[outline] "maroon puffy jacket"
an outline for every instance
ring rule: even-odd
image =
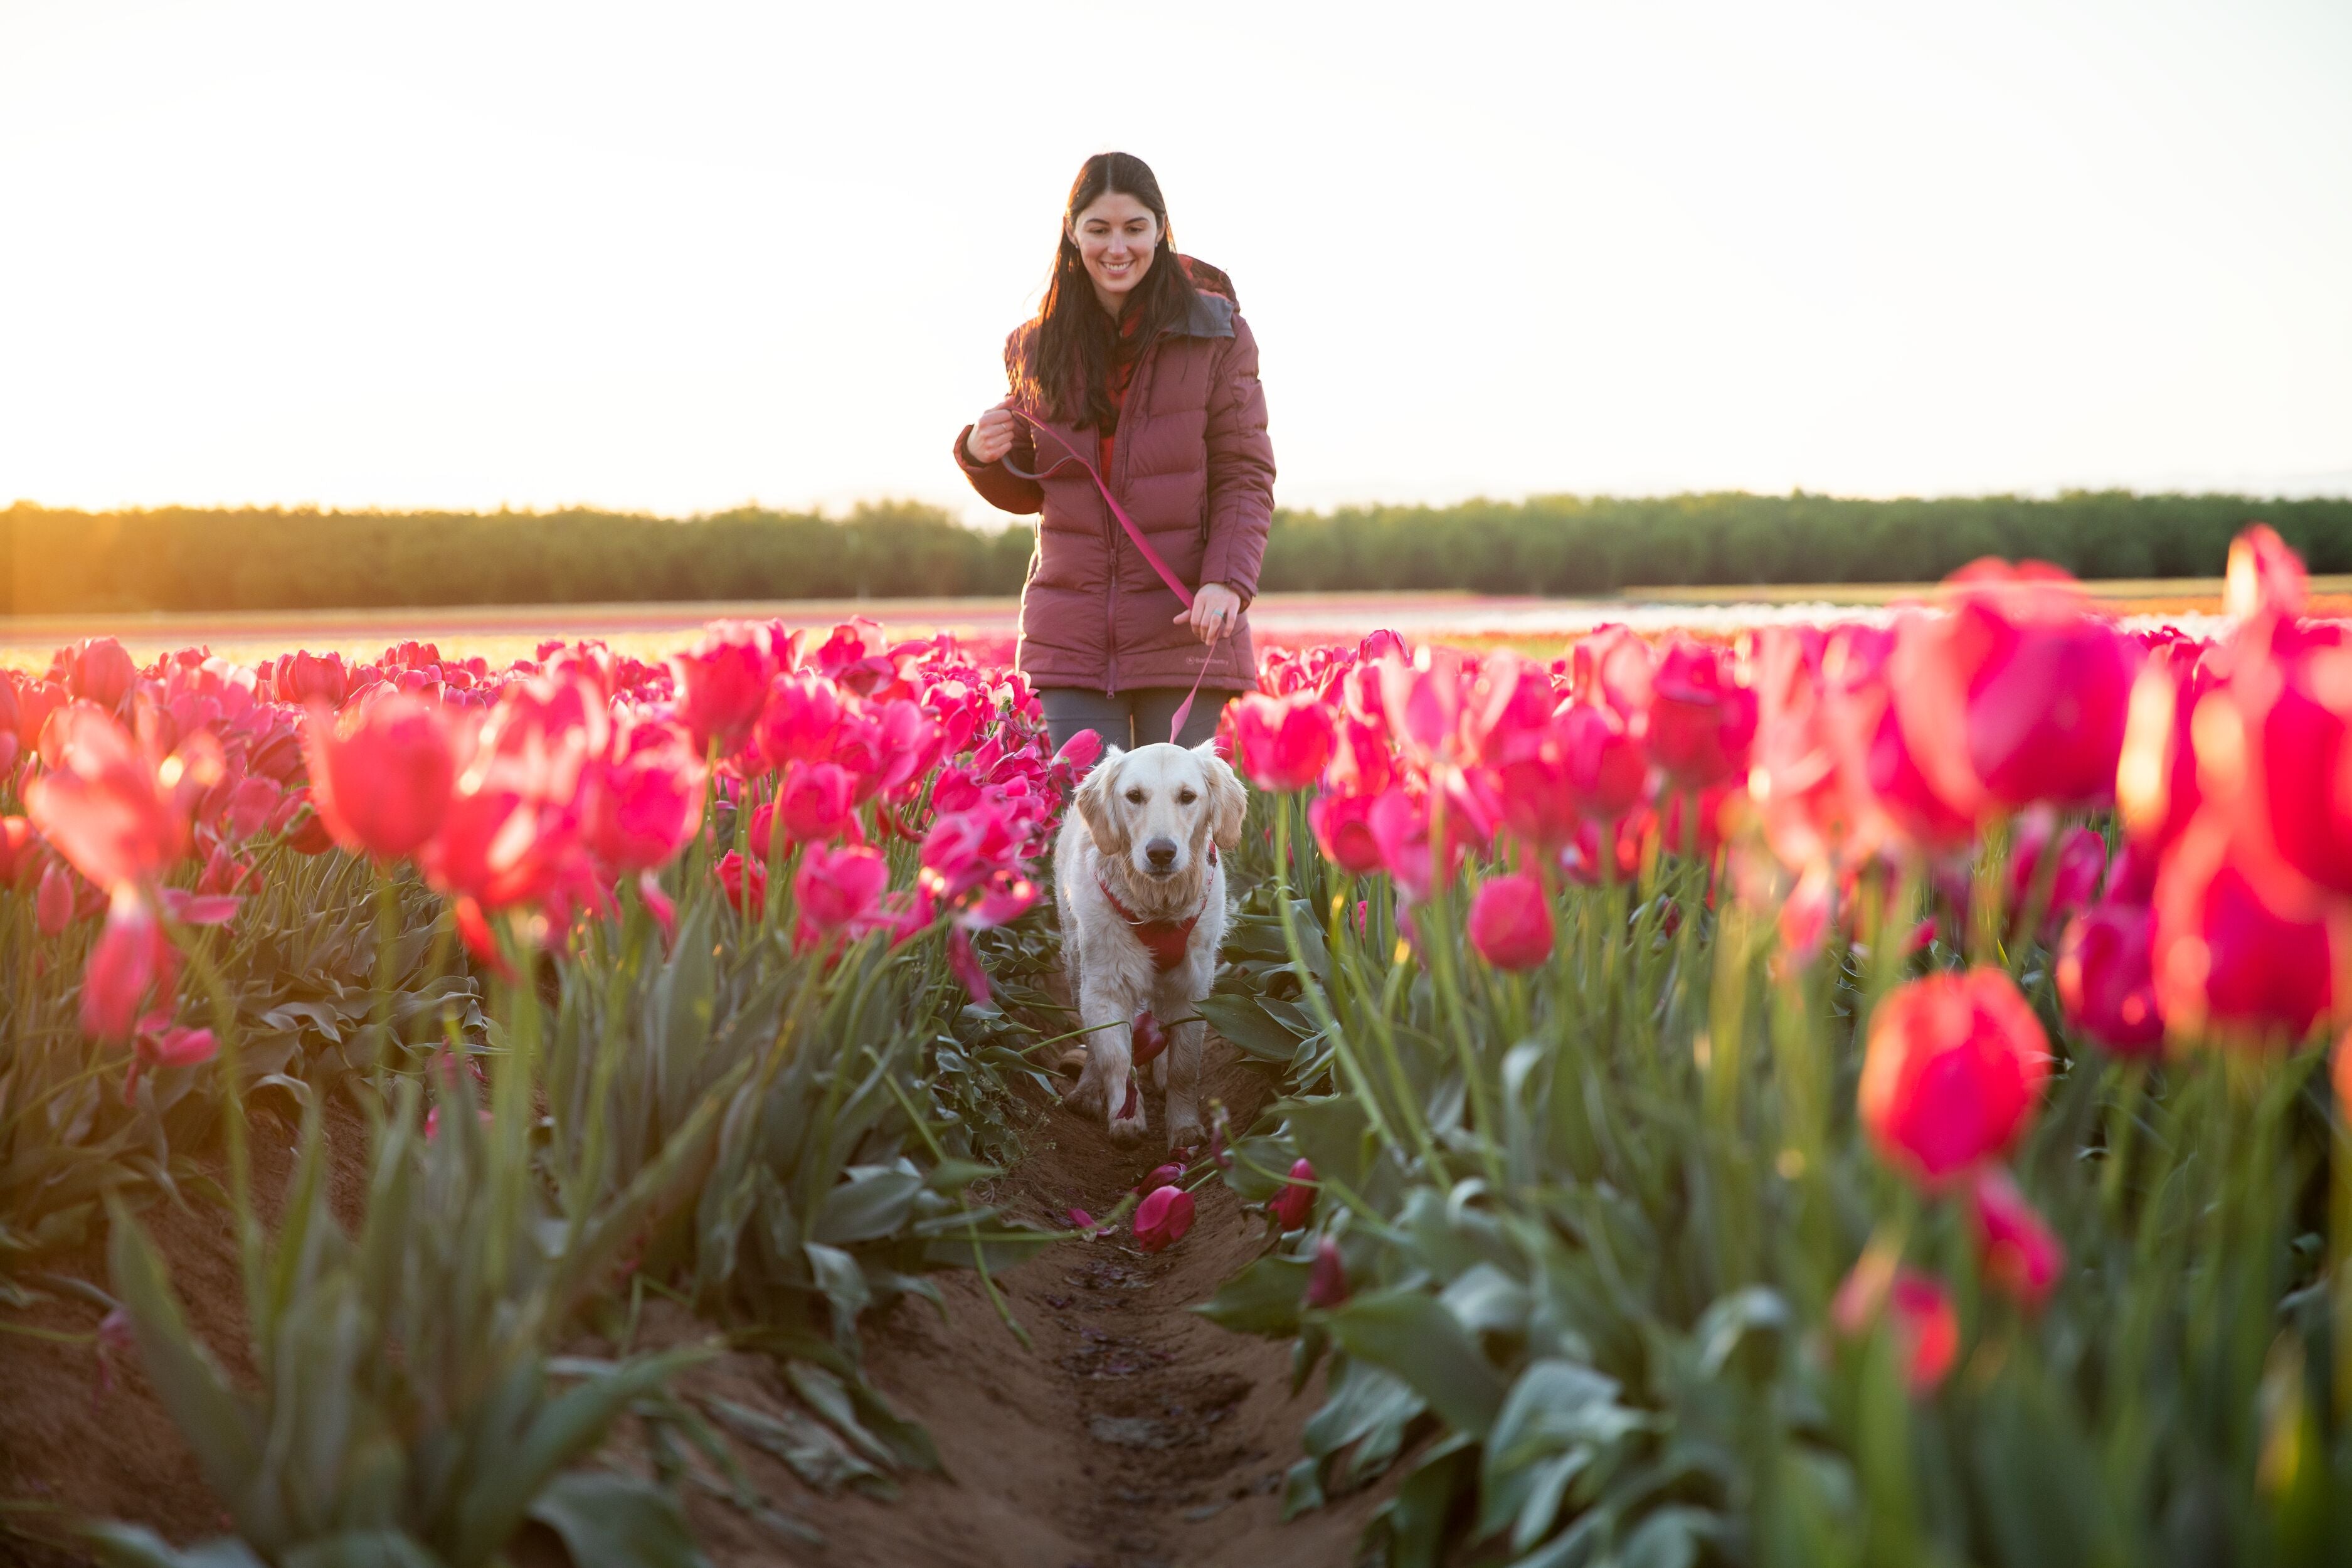
[[[1038,541],[1023,594],[1017,665],[1034,687],[1081,687],[1114,693],[1138,688],[1190,686],[1208,658],[1204,689],[1245,691],[1255,685],[1256,668],[1247,619],[1271,520],[1275,470],[1255,341],[1224,274],[1184,257],[1182,262],[1199,291],[1188,319],[1143,347],[1117,426],[1113,469],[1103,478],[1163,561],[1189,587],[1220,581],[1239,594],[1245,610],[1234,631],[1210,648],[1176,619],[1183,606],[1129,541],[1081,465],[1069,460],[1041,480],[1025,479],[1074,451],[1094,460],[1096,437],[1025,406],[1061,444],[1023,426],[1006,459],[982,467],[969,460],[969,425],[956,437],[954,458],[979,494],[1002,510],[1040,514]],[[1026,355],[1033,322],[1014,331],[1005,346],[1008,373]]]

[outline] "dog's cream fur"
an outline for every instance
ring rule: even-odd
[[[1209,994],[1228,918],[1224,868],[1208,854],[1211,842],[1229,850],[1238,842],[1246,805],[1245,787],[1209,742],[1192,749],[1163,743],[1107,752],[1082,784],[1057,838],[1055,863],[1057,901],[1072,998],[1086,1033],[1083,1070],[1069,1103],[1104,1115],[1112,1138],[1132,1142],[1147,1131],[1141,1098],[1132,1117],[1121,1118],[1132,1069],[1131,1018],[1147,1007],[1162,1025],[1192,1018],[1168,1030],[1168,1049],[1152,1063],[1155,1085],[1165,1089],[1170,1147],[1195,1145],[1203,1138],[1197,1099],[1206,1025],[1194,1017],[1197,1002]],[[1102,891],[1106,886],[1138,920],[1183,919],[1199,910],[1181,963],[1164,973]],[[1165,868],[1155,871],[1150,855],[1154,846],[1175,850]]]

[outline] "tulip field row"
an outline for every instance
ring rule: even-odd
[[[1263,1213],[1264,1248],[1199,1310],[1228,1331],[1287,1342],[1307,1420],[1282,1492],[1286,1516],[1378,1488],[1367,1548],[1389,1564],[2324,1563],[2352,1555],[2352,1051],[2333,1050],[2352,962],[2352,636],[2308,614],[2301,563],[2260,528],[2231,548],[2227,617],[2210,637],[2121,626],[2050,568],[1981,563],[1954,576],[1933,608],[1727,634],[1600,628],[1549,659],[1371,638],[1272,652],[1218,741],[1254,788],[1222,970],[1200,1013],[1278,1093],[1248,1124],[1223,1115],[1072,1245],[1181,1249],[1213,1184]],[[190,650],[142,666],[104,638],[63,648],[40,679],[0,676],[0,1320],[64,1295],[90,1302],[89,1354],[135,1358],[204,1469],[231,1537],[177,1547],[128,1521],[87,1527],[110,1562],[489,1564],[535,1520],[581,1563],[698,1561],[671,1484],[599,1459],[625,1414],[686,1447],[763,1442],[817,1494],[936,1468],[933,1446],[868,1384],[860,1331],[943,1268],[993,1281],[1055,1238],[991,1200],[1071,1038],[1041,857],[1093,746],[1053,752],[1022,679],[944,637],[897,645],[856,620],[821,635],[722,622],[661,665],[567,641],[500,668],[407,643],[365,663],[297,652],[249,668]],[[698,1346],[587,1361],[564,1346],[653,1289],[789,1371],[795,1414],[756,1432],[679,1391]],[[210,1205],[236,1240],[249,1375],[198,1343],[148,1221],[160,1203]],[[287,1199],[264,1224],[253,1192],[247,1111],[266,1101],[304,1126]],[[330,1202],[323,1131],[332,1099],[353,1104],[368,1145],[358,1218]]]

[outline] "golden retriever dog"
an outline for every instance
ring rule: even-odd
[[[1155,1086],[1165,1089],[1169,1146],[1186,1147],[1202,1141],[1198,1093],[1206,1025],[1195,1016],[1196,1003],[1209,994],[1228,919],[1225,874],[1217,850],[1237,844],[1246,806],[1246,788],[1210,742],[1191,749],[1163,743],[1106,752],[1081,785],[1057,839],[1055,873],[1065,957],[1085,1045],[1080,1079],[1067,1102],[1104,1117],[1114,1140],[1132,1142],[1147,1131],[1142,1100],[1136,1089],[1134,1025],[1144,1013],[1166,1025],[1166,1049],[1152,1061]]]

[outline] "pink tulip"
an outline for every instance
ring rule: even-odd
[[[331,835],[345,847],[387,863],[413,854],[435,836],[448,809],[457,766],[447,719],[437,706],[395,692],[347,709],[340,720],[321,709],[311,710],[305,732],[313,805]]]
[[[164,1068],[194,1067],[210,1060],[217,1053],[215,1037],[210,1028],[166,1027],[152,1034],[143,1025],[133,1042],[133,1058],[127,1074],[122,1095],[127,1104],[132,1100],[138,1081],[145,1071]]]
[[[189,816],[197,799],[219,779],[222,765],[219,742],[208,731],[198,731],[159,767],[115,721],[94,707],[79,704],[59,710],[47,729],[56,756],[47,772],[25,786],[27,815],[47,841],[89,880],[103,889],[152,886],[185,854],[190,845]]]
[[[1185,1167],[1182,1163],[1170,1163],[1157,1166],[1130,1190],[1139,1197],[1158,1189],[1180,1182],[1183,1177]]]
[[[1482,958],[1496,968],[1514,971],[1538,968],[1549,958],[1556,936],[1550,900],[1539,879],[1523,873],[1495,877],[1482,884],[1472,900],[1467,921],[1469,939]]]
[[[1369,798],[1384,792],[1395,779],[1395,764],[1385,730],[1379,723],[1342,714],[1335,723],[1333,750],[1324,775],[1327,792]]]
[[[771,682],[756,723],[755,742],[761,756],[771,767],[782,767],[789,762],[817,762],[831,759],[844,713],[838,689],[829,678],[812,669],[781,674]]]
[[[1889,675],[1905,737],[1941,798],[1956,810],[1970,816],[2039,802],[2095,805],[2112,800],[2138,654],[2136,645],[2088,612],[2073,579],[2052,566],[1985,561],[1962,569],[1947,581],[1955,604],[1945,617],[1913,616],[1901,626]]]
[[[2153,863],[2155,857],[2183,835],[2202,803],[2190,725],[2198,706],[2215,683],[2189,647],[2178,646],[2154,651],[2137,672],[2128,700],[2125,740],[2119,757],[2116,787],[2119,816],[2133,846]]]
[[[1383,868],[1381,847],[1370,824],[1373,797],[1351,795],[1323,794],[1311,800],[1307,808],[1309,827],[1324,855],[1350,875],[1370,875]]]
[[[1450,764],[1459,761],[1462,751],[1461,723],[1464,691],[1461,656],[1449,649],[1424,646],[1415,651],[1409,662],[1396,653],[1382,657],[1376,665],[1381,710],[1399,749],[1424,766]]]
[[[1987,966],[1960,974],[1935,974],[1899,986],[1881,1001],[1872,1020],[1858,1091],[1860,1118],[1883,1158],[1926,1185],[1936,1186],[2005,1149],[2031,1120],[2049,1068],[2048,1041],[2033,1011],[2005,971]]]
[[[1236,754],[1242,771],[1262,788],[1286,793],[1306,789],[1316,783],[1331,756],[1335,738],[1330,716],[1315,693],[1302,691],[1282,699],[1255,693],[1244,695],[1230,706]]]
[[[1304,1297],[1304,1306],[1314,1310],[1333,1310],[1345,1303],[1351,1294],[1343,1257],[1336,1241],[1328,1236],[1318,1238],[1317,1253],[1310,1268],[1308,1282]]]
[[[950,970],[963,985],[967,994],[975,1005],[985,1007],[992,1004],[992,994],[985,969],[980,961],[969,930],[961,924],[949,929],[945,947]],[[1131,1114],[1134,1080],[1129,1078],[1129,1105],[1124,1114]]]
[[[1191,1194],[1172,1185],[1160,1187],[1146,1196],[1139,1205],[1133,1218],[1133,1231],[1139,1247],[1148,1253],[1159,1253],[1182,1237],[1193,1224],[1196,1205]]]
[[[32,752],[38,748],[47,721],[54,712],[67,704],[71,697],[63,686],[49,680],[27,680],[16,689],[16,733],[23,750]]]
[[[1744,779],[1757,723],[1758,703],[1755,692],[1737,684],[1723,651],[1678,637],[1659,662],[1652,688],[1648,738],[1651,755],[1672,776],[1688,785],[1701,788],[1731,779]]]
[[[887,860],[879,851],[860,846],[834,848],[813,843],[804,852],[793,879],[793,894],[801,922],[795,944],[808,947],[843,933],[858,934],[887,886],[889,872]]]
[[[119,711],[139,675],[136,662],[115,638],[102,637],[83,639],[58,650],[53,659],[49,678],[63,685],[68,694],[111,711]]]
[[[678,853],[700,827],[704,803],[703,765],[680,732],[667,724],[636,724],[614,735],[612,758],[597,768],[590,841],[603,865],[619,875],[663,866]]]
[[[1302,1157],[1290,1167],[1290,1179],[1268,1204],[1268,1211],[1276,1217],[1282,1232],[1301,1229],[1312,1213],[1316,1199],[1315,1169],[1309,1161]]]
[[[2152,959],[2155,916],[2147,906],[2110,901],[2083,911],[2069,923],[2060,943],[2054,974],[2068,1026],[2120,1056],[2155,1055],[2160,1050],[2166,1027],[2156,993]]]
[[[29,821],[22,816],[0,816],[0,882],[21,889],[39,877],[45,858],[38,837]]]
[[[1169,1043],[1168,1033],[1148,1008],[1138,1013],[1130,1022],[1130,1060],[1133,1067],[1139,1068],[1154,1059],[1165,1051]]]
[[[2102,835],[2089,828],[2075,826],[2058,837],[2055,865],[2046,896],[2040,934],[2045,942],[2095,896],[2106,869],[2106,844]],[[2049,816],[2030,811],[2020,818],[2010,858],[2010,903],[2012,923],[2022,917],[2054,826]]]
[[[1073,1229],[1082,1232],[1091,1232],[1096,1225],[1093,1216],[1082,1208],[1071,1207],[1066,1210],[1066,1216]]]
[[[2252,787],[2242,809],[2259,814],[2281,858],[2299,875],[2336,894],[2352,893],[2352,647],[2315,641],[2282,659],[2247,660],[2232,681],[2251,752]]]
[[[44,936],[56,937],[67,930],[75,917],[78,901],[70,870],[61,860],[50,859],[40,877],[35,905],[37,928]]]
[[[677,715],[706,755],[715,747],[722,755],[733,752],[760,718],[776,661],[772,643],[761,628],[739,622],[719,622],[711,624],[690,649],[670,658],[678,693]]]
[[[2209,801],[2208,809],[2169,853],[2158,878],[2154,903],[2156,920],[2151,959],[2157,999],[2167,1025],[2188,1037],[2208,1034],[2247,1044],[2278,1044],[2302,1039],[2332,1008],[2335,947],[2325,911],[2306,915],[2276,906],[2231,842],[2233,825]]]
[[[776,803],[776,818],[789,840],[804,843],[828,840],[854,829],[856,822],[856,781],[848,771],[836,763],[793,762],[784,768]]]
[[[1412,900],[1425,900],[1432,892],[1433,876],[1450,880],[1462,863],[1465,843],[1458,813],[1448,809],[1443,845],[1433,843],[1429,803],[1395,786],[1370,804],[1367,824],[1381,853],[1382,863],[1401,890]]]
[[[1066,766],[1073,778],[1083,777],[1099,759],[1105,750],[1102,737],[1094,730],[1084,730],[1076,733],[1055,753],[1055,763]]]
[[[85,1034],[100,1040],[129,1039],[152,990],[161,990],[167,1005],[177,982],[178,954],[162,930],[152,908],[126,884],[115,896],[98,942],[92,948],[84,974],[79,1018]]]
[[[2054,1286],[2064,1266],[2064,1248],[2006,1173],[1995,1165],[1981,1168],[1969,1188],[1969,1214],[1979,1253],[1979,1268],[1988,1279],[2029,1310],[2040,1307]]]

